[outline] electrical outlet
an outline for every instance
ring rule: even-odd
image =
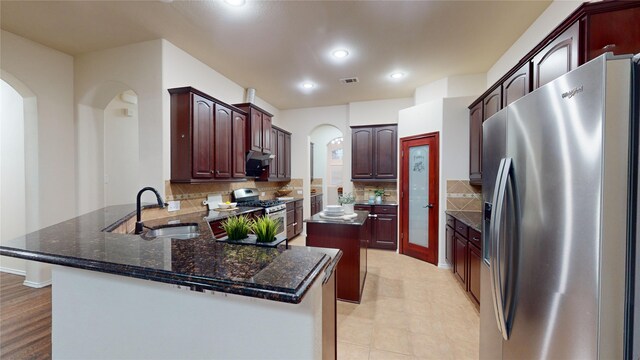
[[[297,194],[300,195],[302,195],[303,191],[301,190],[297,190]]]
[[[169,212],[176,211],[180,210],[180,201],[169,201],[168,203],[168,207],[167,209]]]
[[[261,192],[261,196],[265,197],[263,196],[265,196],[265,192]]]

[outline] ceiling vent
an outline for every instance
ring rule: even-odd
[[[351,84],[358,83],[359,81],[357,77],[351,77],[349,78],[343,78],[339,80],[341,83],[346,84]]]

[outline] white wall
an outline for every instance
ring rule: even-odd
[[[446,179],[463,179],[468,177],[469,126],[468,121],[468,105],[475,97],[470,97],[445,98],[414,106],[400,111],[398,127],[399,138],[433,132],[439,132],[440,149],[439,156],[440,169],[439,178],[438,253],[439,266],[446,267],[445,258],[446,242],[445,235],[446,217],[444,213],[446,209]]]
[[[138,144],[139,136],[138,111],[137,105],[123,101],[120,95],[114,98],[107,106],[104,111],[104,193],[106,206],[131,203],[136,197],[139,181],[139,148]],[[124,93],[137,101],[137,96],[130,90]],[[131,110],[131,115],[125,115],[125,109]]]
[[[481,73],[479,74],[474,74],[454,76],[447,77],[419,87],[414,91],[414,104],[416,105],[450,97],[477,96],[484,92],[486,88],[486,74]]]
[[[486,83],[487,87],[492,85],[509,70],[518,63],[519,60],[531,50],[572,12],[583,3],[582,1],[564,0],[554,0],[549,6],[503,55],[498,60],[487,72]]]
[[[333,205],[337,204],[329,202],[328,190],[327,186],[329,181],[329,177],[327,163],[328,150],[327,149],[327,144],[334,139],[340,137],[344,137],[344,134],[340,130],[333,126],[326,125],[322,125],[313,130],[310,135],[310,141],[314,143],[314,178],[322,178],[323,180],[322,184],[323,200],[325,205]],[[338,199],[334,195],[332,198]],[[344,171],[343,173],[343,182],[344,180]],[[343,171],[345,169],[343,164]]]
[[[25,139],[26,204],[27,208],[26,231],[30,232],[76,216],[75,193],[75,149],[73,95],[74,88],[73,77],[74,59],[70,56],[3,30],[0,34],[0,73],[3,79],[18,91],[24,99]],[[47,284],[50,279],[50,269],[48,265],[30,262],[27,265],[27,276],[25,284],[39,286]]]
[[[89,139],[100,139],[97,122],[102,121],[105,113],[96,110],[103,110],[115,96],[126,90],[132,90],[138,95],[139,147],[139,182],[135,187],[152,186],[162,192],[164,191],[164,178],[163,174],[164,158],[163,140],[162,75],[162,40],[153,40],[81,55],[76,58],[75,74],[76,98],[78,105],[77,131],[78,145],[78,201],[79,213],[85,213],[104,206],[104,196],[93,190],[101,187],[105,178],[97,176],[104,168],[104,162],[99,160],[100,156],[99,150],[90,148]],[[145,194],[144,201],[155,201],[151,194]],[[134,203],[135,197],[129,201]]]
[[[23,98],[18,92],[5,82],[0,79],[0,244],[6,245],[8,241],[26,233],[26,214],[25,147],[24,110]],[[0,270],[17,274],[25,274],[26,265],[24,260],[8,257],[0,257]]]
[[[413,105],[413,98],[400,98],[398,99],[367,101],[349,103],[349,125],[352,126],[362,125],[385,124],[398,123],[398,111]]]

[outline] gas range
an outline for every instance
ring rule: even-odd
[[[284,201],[274,200],[259,200],[259,193],[257,189],[248,188],[246,189],[238,189],[233,192],[233,196],[234,200],[238,203],[238,206],[257,207],[263,207],[265,214],[271,214],[277,212],[286,210],[286,205]]]

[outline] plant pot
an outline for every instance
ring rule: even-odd
[[[342,206],[345,215],[349,215],[354,213],[354,204],[343,204]]]
[[[376,196],[375,200],[377,204],[378,202],[378,204],[382,203],[382,196]]]

